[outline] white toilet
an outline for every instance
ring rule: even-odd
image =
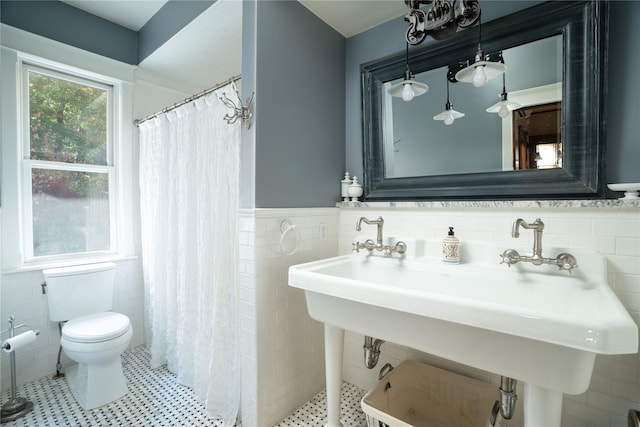
[[[52,322],[66,322],[62,328],[61,345],[68,357],[78,363],[66,369],[65,375],[73,395],[84,410],[92,409],[109,403],[125,395],[128,391],[122,368],[121,355],[127,348],[132,337],[132,328],[128,317],[122,314],[113,312],[114,282],[116,265],[112,262],[79,266],[48,269],[43,270],[48,295],[49,317]]]

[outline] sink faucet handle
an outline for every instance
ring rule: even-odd
[[[519,253],[516,250],[512,249],[508,249],[503,252],[503,253],[499,255],[502,259],[501,265],[502,264],[506,263],[508,267],[518,262],[520,257]]]
[[[572,255],[568,253],[560,253],[556,258],[556,262],[560,270],[567,270],[571,274],[573,268],[577,267],[577,262],[576,258]]]
[[[498,264],[505,264],[505,262],[510,269],[512,263],[511,263],[509,259],[502,254],[500,255],[499,255],[502,259],[502,261]]]
[[[359,253],[360,249],[360,244],[359,242],[356,242],[352,243],[352,252],[357,253]]]
[[[376,244],[372,239],[368,239],[364,242],[363,247],[363,248],[367,249],[370,252],[375,249],[376,249]]]

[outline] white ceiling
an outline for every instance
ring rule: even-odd
[[[406,14],[408,9],[403,0],[297,0],[306,7],[326,23],[347,38],[353,36],[390,20]]]
[[[208,88],[231,77],[241,73],[242,0],[219,0],[147,58],[139,64],[140,74],[146,76],[156,76],[160,82],[182,91],[194,93]],[[299,0],[304,6],[345,37],[349,37],[403,15],[407,8],[403,0]],[[75,7],[130,29],[138,31],[168,0],[61,0]],[[183,79],[187,74],[190,80]]]
[[[139,74],[145,76],[152,75],[161,79],[160,83],[187,92],[196,93],[207,89],[230,78],[241,74],[241,66],[242,34],[241,30],[242,14],[242,2],[237,0],[219,0],[139,64]]]
[[[115,23],[134,31],[139,31],[150,18],[163,7],[167,0],[60,0],[77,8]]]
[[[400,16],[406,13],[407,8],[403,0],[297,0],[334,29],[346,37],[350,37],[389,20]],[[64,2],[75,7],[135,31],[140,30],[149,19],[165,4],[168,0],[61,0]],[[240,3],[242,0],[231,0]]]

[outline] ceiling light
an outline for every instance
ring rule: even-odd
[[[447,101],[445,105],[445,110],[432,118],[435,120],[445,121],[444,122],[445,125],[451,125],[456,119],[464,117],[465,114],[457,111],[453,109],[453,106],[449,98],[449,80],[447,77]]]
[[[488,56],[485,55],[481,45],[482,34],[481,29],[481,19],[479,25],[479,31],[478,49],[473,63],[469,64],[455,74],[455,79],[460,82],[472,83],[474,87],[483,87],[487,81],[504,73],[507,67],[501,62],[490,61]]]
[[[406,47],[406,66],[404,80],[389,87],[388,92],[391,96],[400,97],[406,102],[412,101],[415,96],[419,96],[427,92],[429,88],[427,84],[415,81],[413,75],[410,70],[409,63],[409,45],[407,42]]]
[[[521,107],[521,104],[513,101],[508,100],[508,95],[506,91],[505,78],[505,74],[503,74],[503,90],[500,96],[500,101],[485,110],[490,113],[498,113],[498,116],[502,118],[508,117],[512,111],[517,109]]]

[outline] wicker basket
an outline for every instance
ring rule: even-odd
[[[485,427],[495,401],[499,396],[497,387],[470,378],[414,361],[405,361],[383,377],[362,399],[361,405],[367,419],[368,427]]]

